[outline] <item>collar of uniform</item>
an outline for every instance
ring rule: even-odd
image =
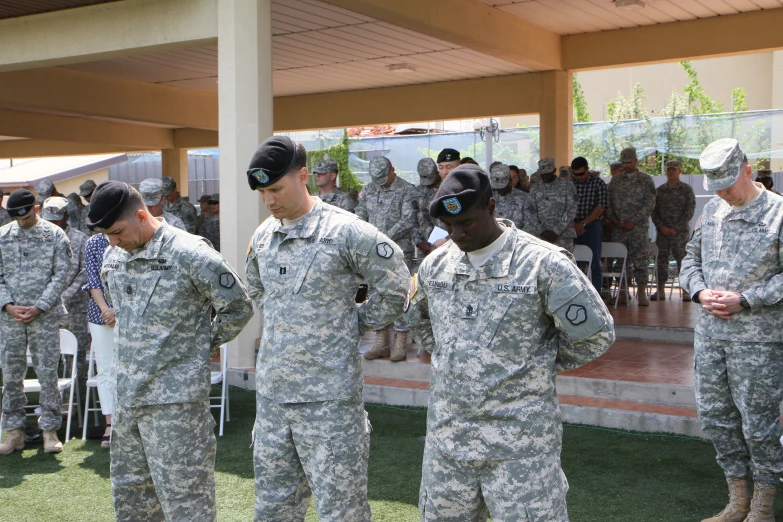
[[[310,196],[313,201],[313,206],[309,212],[303,216],[300,222],[286,234],[288,239],[299,238],[311,238],[315,233],[320,220],[321,212],[324,204],[318,197]],[[278,219],[272,233],[282,233],[283,221]]]
[[[498,278],[507,276],[509,273],[512,256],[515,249],[517,232],[515,225],[510,220],[504,219],[498,219],[499,222],[507,228],[512,229],[511,233],[502,248],[489,262],[478,269],[475,269],[468,259],[467,253],[460,250],[454,245],[449,265],[454,267],[453,273],[460,275],[466,275],[470,276],[469,280],[491,278]]]
[[[758,223],[763,221],[763,215],[766,211],[768,204],[769,192],[762,186],[763,191],[758,196],[751,204],[744,208],[735,210],[730,205],[726,204],[727,208],[728,220],[734,220],[741,219],[751,223]]]
[[[401,185],[401,180],[405,181],[398,175],[389,187],[383,187],[379,185],[380,190],[389,191],[394,190]]]
[[[164,235],[168,227],[166,223],[162,222],[150,240],[140,249],[135,253],[131,253],[129,259],[126,261],[132,261],[138,259],[153,259],[158,258]]]

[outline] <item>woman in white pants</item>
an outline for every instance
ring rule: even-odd
[[[88,291],[91,297],[88,310],[88,324],[92,339],[92,347],[98,372],[95,377],[97,381],[97,388],[102,412],[106,420],[106,428],[100,445],[104,448],[109,448],[114,397],[113,392],[114,387],[110,380],[114,355],[115,346],[113,338],[115,322],[114,311],[111,305],[105,299],[100,276],[104,253],[109,243],[103,234],[96,234],[89,239],[86,245],[85,268],[87,283],[82,289]]]

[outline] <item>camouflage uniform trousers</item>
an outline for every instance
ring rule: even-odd
[[[617,229],[613,231],[613,241],[621,243],[628,249],[627,266],[627,274],[629,278],[633,275],[635,281],[637,285],[642,284],[647,285],[649,276],[648,271],[649,242],[648,227],[641,227],[637,225],[632,231],[626,231]]]
[[[568,483],[562,470],[558,453],[544,454],[518,460],[497,461],[490,460],[458,461],[438,449],[428,440],[425,445],[419,504],[421,522],[486,522],[488,514],[496,522],[568,522],[566,499]]]
[[[783,343],[753,343],[713,339],[697,333],[695,337],[695,390],[700,422],[705,433],[711,438],[717,454],[716,460],[728,477],[746,477],[751,468],[755,481],[774,487],[783,473],[783,448],[780,443],[783,428],[780,423],[780,405],[783,398]]]
[[[669,258],[671,255],[675,259],[678,271],[680,270],[682,261],[686,254],[686,246],[689,240],[689,233],[679,233],[672,238],[659,234],[657,236],[656,241],[659,251],[657,261],[657,281],[659,285],[663,285],[669,279]]]
[[[74,334],[77,340],[78,347],[77,360],[77,370],[79,390],[82,394],[86,391],[87,369],[87,358],[86,356],[91,344],[91,336],[89,332],[88,322],[86,313],[74,313],[64,315],[59,317],[59,327],[69,331]],[[68,365],[72,364],[69,355],[66,359]],[[71,366],[68,366],[69,371]]]
[[[315,495],[315,507],[321,522],[366,522],[372,520],[367,491],[367,474],[370,440],[370,426],[361,397],[306,403],[276,403],[273,399],[257,394],[257,413],[254,431],[255,505],[255,521],[303,521],[310,502],[311,490]]]
[[[41,313],[30,323],[20,324],[15,321],[10,314],[3,312],[0,316],[0,329],[3,345],[0,351],[4,386],[2,405],[4,421],[3,420],[2,432],[24,427],[27,401],[23,384],[27,371],[27,358],[26,353],[29,348],[36,375],[41,385],[39,400],[42,412],[38,423],[41,430],[58,430],[62,422],[62,397],[58,389],[58,378],[57,373],[60,356],[57,316]]]
[[[415,252],[403,252],[405,265],[406,265],[410,273],[413,274],[414,272],[415,258]],[[393,323],[393,328],[395,332],[408,332],[409,330],[407,325],[402,315]],[[375,331],[385,331],[389,329],[389,325],[386,326]],[[415,268],[417,271],[418,267],[416,264]],[[400,314],[402,314],[402,310],[400,310]]]
[[[197,402],[128,407],[115,403],[111,441],[111,460],[110,471],[116,521],[165,521],[170,522],[217,521],[214,473],[216,449],[214,430],[215,423],[207,399]]]

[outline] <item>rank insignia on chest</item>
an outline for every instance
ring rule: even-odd
[[[468,303],[463,306],[462,313],[462,318],[467,319],[476,319],[478,312],[478,303]]]

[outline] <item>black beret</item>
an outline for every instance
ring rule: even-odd
[[[32,192],[24,189],[19,189],[12,192],[9,196],[7,202],[7,212],[13,217],[21,217],[26,215],[35,204],[36,198]]]
[[[435,218],[457,216],[468,211],[491,191],[490,179],[486,172],[477,165],[469,164],[463,164],[452,170],[441,184],[429,208],[430,215]]]
[[[248,182],[251,189],[264,188],[274,183],[285,175],[293,167],[296,156],[296,143],[287,136],[273,136],[264,141],[257,149],[252,158],[247,172]]]
[[[457,161],[461,160],[459,151],[450,148],[446,148],[441,151],[438,156],[436,163],[446,162],[451,161]]]
[[[126,183],[118,181],[105,181],[98,185],[93,192],[89,207],[86,223],[87,227],[91,230],[105,230],[112,226],[123,211],[128,200],[130,192]]]

